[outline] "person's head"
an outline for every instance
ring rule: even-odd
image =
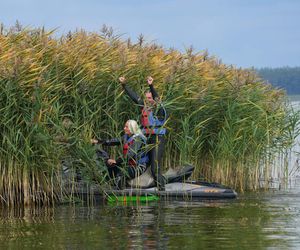
[[[143,94],[145,95],[145,99],[146,103],[148,103],[152,105],[156,104],[155,103],[155,101],[151,92],[149,91],[147,91]]]
[[[124,130],[125,134],[129,135],[142,134],[141,129],[140,129],[138,124],[137,121],[133,120],[129,120],[125,123]]]

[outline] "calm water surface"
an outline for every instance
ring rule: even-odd
[[[26,209],[15,211],[1,210],[0,235],[0,249],[30,249],[34,248],[45,249],[163,249],[289,249],[300,249],[300,184],[293,189],[256,194],[241,194],[237,200],[205,201],[183,201],[153,202],[146,204],[128,204],[120,203],[110,204],[104,203],[89,207],[83,205],[69,206],[58,206],[53,208],[37,209]]]
[[[0,249],[300,249],[300,175],[297,169],[288,189],[264,192],[258,194],[254,193],[239,195],[237,200],[205,201],[164,201],[141,204],[125,203],[109,204],[105,203],[92,206],[81,205],[71,206],[58,206],[53,208],[8,210],[0,209]],[[291,168],[300,155],[293,154]],[[295,146],[294,151],[300,152],[299,141]],[[296,106],[300,106],[300,102],[292,102]]]

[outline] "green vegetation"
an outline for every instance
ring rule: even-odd
[[[130,118],[138,119],[139,111],[123,93],[117,77],[124,75],[132,87],[142,92],[147,86],[145,80],[150,74],[155,80],[155,85],[164,100],[170,116],[167,126],[169,130],[164,167],[176,166],[187,161],[196,166],[195,177],[204,176],[207,180],[219,182],[241,190],[258,188],[258,179],[263,176],[269,178],[270,164],[273,154],[286,148],[292,143],[298,118],[286,105],[286,97],[283,92],[261,82],[253,72],[239,69],[223,64],[205,52],[194,53],[190,48],[184,54],[174,50],[167,50],[155,44],[147,44],[141,36],[137,44],[128,41],[123,41],[104,26],[102,35],[80,31],[57,38],[51,32],[47,32],[42,29],[26,30],[17,26],[7,30],[1,27],[0,40],[0,107],[1,111],[0,130],[0,167],[1,171],[0,192],[0,202],[10,205],[39,203],[48,204],[60,199],[63,193],[62,180],[62,163],[72,169],[78,169],[85,179],[102,184],[106,169],[95,161],[94,150],[89,140],[96,135],[103,138],[119,135],[125,121]]]
[[[120,202],[124,203],[128,202],[132,202],[136,203],[143,202],[158,201],[159,199],[159,197],[155,195],[150,195],[132,196],[125,196],[127,195],[119,196],[115,195],[111,195],[107,197],[108,202],[114,203],[116,202]]]
[[[300,67],[284,67],[280,68],[266,68],[256,69],[257,72],[262,78],[271,83],[275,86],[286,90],[288,94],[293,95],[300,94]]]

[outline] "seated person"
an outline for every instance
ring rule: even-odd
[[[127,178],[132,179],[138,176],[143,173],[146,169],[147,165],[149,161],[146,150],[146,143],[147,139],[143,134],[136,121],[134,120],[129,120],[125,123],[124,130],[125,134],[122,139],[123,140],[117,139],[103,140],[97,139],[93,139],[90,141],[94,144],[100,143],[106,146],[123,145],[123,157],[119,157],[118,159],[114,159],[110,158],[106,152],[101,150],[97,152],[105,161],[108,171],[110,178],[112,178],[125,175]]]

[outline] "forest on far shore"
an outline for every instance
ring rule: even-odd
[[[258,74],[258,75],[274,86],[285,89],[287,92],[287,94],[291,95],[300,94],[300,67],[290,67],[285,67],[276,68],[272,68],[264,67],[266,68],[255,69],[255,70]]]

